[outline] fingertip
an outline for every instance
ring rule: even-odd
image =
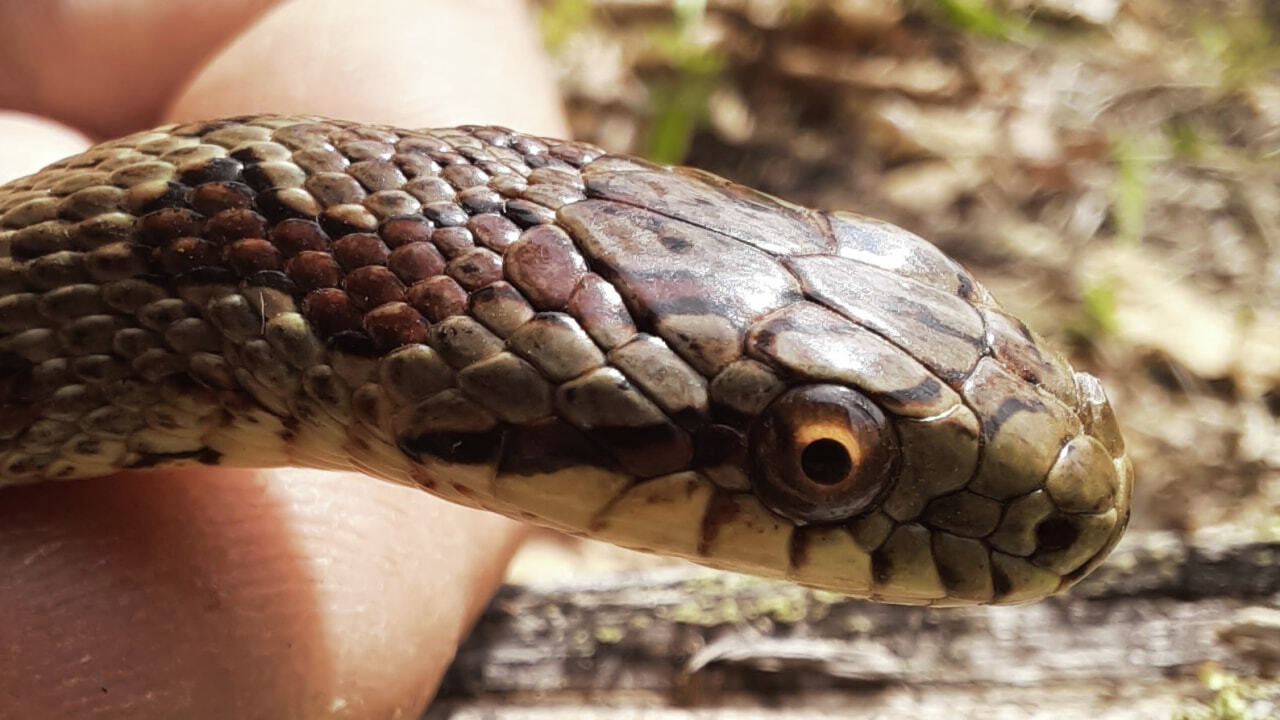
[[[336,0],[319,0],[308,3],[287,3],[273,8],[207,64],[170,106],[168,116],[182,121],[232,114],[293,112],[412,127],[438,127],[470,123],[508,125],[529,132],[564,136],[566,127],[549,62],[541,49],[535,25],[524,0],[452,0],[424,4],[415,0],[389,0],[378,4],[376,13],[366,5]]]
[[[80,152],[90,144],[90,140],[77,130],[52,120],[21,112],[0,110],[0,161],[0,184],[30,174],[59,159]]]
[[[158,123],[158,116],[185,79],[223,43],[276,0],[97,0],[93,2],[0,2],[0,43],[5,61],[0,77],[0,105],[55,118],[98,136],[114,136]]]
[[[151,471],[80,482],[46,484],[0,490],[0,640],[7,661],[0,664],[0,696],[15,716],[73,717],[377,717],[417,713],[432,695],[459,641],[497,583],[522,531],[513,522],[439,501],[415,489],[396,486],[359,475],[290,469],[259,472],[214,468]]]

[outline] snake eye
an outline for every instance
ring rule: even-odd
[[[884,490],[896,474],[899,451],[896,435],[879,408],[862,394],[840,385],[811,385],[784,392],[767,407],[752,433],[753,472],[752,481],[756,494],[765,505],[781,515],[803,524],[831,522],[847,519],[866,509]]]

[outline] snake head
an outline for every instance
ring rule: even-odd
[[[847,213],[818,213],[694,170],[664,168],[608,156],[583,169],[588,200],[561,208],[558,216],[593,269],[610,280],[639,324],[669,346],[707,385],[683,424],[691,436],[689,455],[675,442],[646,445],[651,471],[692,470],[678,480],[643,481],[595,518],[598,531],[627,545],[674,522],[699,527],[696,543],[685,539],[683,555],[714,566],[785,577],[804,584],[884,601],[927,604],[1018,603],[1055,593],[1086,575],[1115,545],[1128,520],[1132,470],[1110,406],[1097,379],[1073,369],[1036,334],[1006,312],[969,273],[930,243],[894,225]],[[653,506],[673,517],[655,518]]]
[[[805,298],[754,323],[746,339],[749,353],[785,374],[790,386],[763,408],[752,436],[752,487],[764,506],[799,525],[791,566],[795,577],[839,574],[842,561],[828,546],[842,542],[852,558],[843,575],[855,590],[883,599],[926,603],[1021,602],[1061,590],[1087,574],[1114,546],[1127,524],[1133,474],[1113,413],[1098,379],[1076,371],[1022,323],[1004,312],[968,273],[926,241],[893,226],[845,213],[829,216],[838,243],[836,253],[786,258],[783,262],[801,282]],[[852,535],[852,543],[833,539],[832,527]]]

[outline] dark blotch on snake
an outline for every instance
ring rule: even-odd
[[[399,439],[399,447],[410,457],[421,460],[423,455],[433,456],[445,462],[463,464],[486,464],[495,460],[502,447],[504,431],[500,427],[486,432],[474,433],[452,432],[440,432],[425,434],[414,437],[403,437]]]
[[[616,466],[612,459],[578,429],[558,419],[551,419],[526,426],[513,426],[509,431],[499,467],[499,472],[520,475],[533,475],[553,472],[574,467],[609,468]]]
[[[1045,519],[1037,525],[1035,531],[1037,550],[1044,551],[1059,551],[1069,547],[1079,538],[1079,530],[1069,518],[1057,515]]]
[[[732,494],[717,488],[713,492],[702,520],[697,551],[699,555],[706,555],[723,525],[730,523],[739,515],[738,505],[734,502]]]

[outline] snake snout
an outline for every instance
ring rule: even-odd
[[[1023,518],[1014,524],[1030,530],[1028,539],[1033,549],[1026,559],[1034,566],[1061,577],[1059,589],[1065,589],[1085,576],[1105,558],[1121,537],[1128,522],[1133,473],[1132,465],[1125,453],[1113,412],[1098,380],[1090,374],[1075,372],[1074,377],[1079,399],[1077,410],[1082,431],[1063,445],[1047,475],[1042,489],[1013,501],[1006,510],[1005,523],[1014,518]]]
[[[1079,397],[1078,413],[1083,433],[1064,446],[1048,477],[1044,488],[1058,510],[1036,527],[1037,556],[1062,575],[1064,588],[1086,576],[1109,554],[1125,531],[1130,517],[1130,503],[1134,478],[1134,468],[1127,454],[1113,409],[1099,380],[1088,372],[1074,372],[1074,378]]]

